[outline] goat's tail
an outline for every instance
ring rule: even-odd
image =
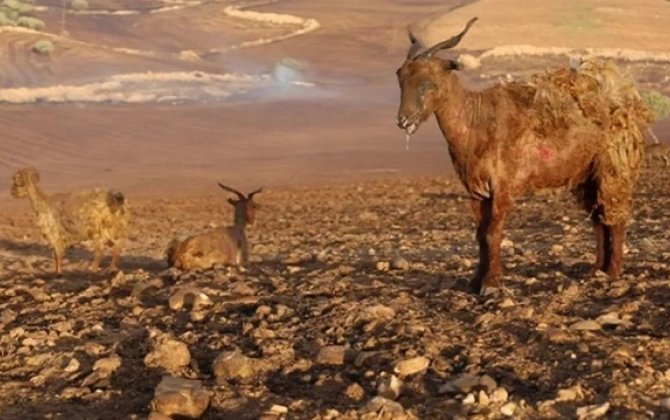
[[[177,238],[173,238],[169,243],[167,248],[166,253],[167,262],[169,267],[174,267],[176,263],[177,256],[177,252],[181,243]]]

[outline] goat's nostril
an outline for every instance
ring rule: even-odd
[[[401,117],[398,117],[396,122],[399,127],[404,128],[407,124],[407,118],[403,116],[399,116]]]

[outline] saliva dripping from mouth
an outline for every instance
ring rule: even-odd
[[[410,150],[410,143],[411,135],[407,130],[405,133],[405,150],[408,151]]]

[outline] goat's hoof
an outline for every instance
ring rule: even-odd
[[[485,286],[481,288],[480,293],[479,291],[480,296],[485,297],[495,298],[500,296],[504,294],[504,290],[502,286]]]

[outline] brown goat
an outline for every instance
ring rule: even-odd
[[[113,248],[110,269],[117,270],[120,256],[120,244],[127,231],[127,205],[123,193],[98,189],[71,194],[61,194],[47,195],[37,186],[40,179],[39,173],[33,168],[26,168],[14,173],[11,194],[17,198],[29,198],[38,217],[37,224],[52,248],[56,274],[61,273],[63,256],[68,246],[88,240],[93,242],[94,258],[90,269],[97,271],[100,265],[103,248],[107,245]]]
[[[535,76],[532,83],[499,84],[480,92],[468,91],[454,72],[461,68],[458,62],[435,57],[438,51],[455,47],[475,21],[474,17],[461,33],[420,53],[422,48],[411,33],[412,46],[404,63],[397,72],[401,93],[397,124],[410,136],[433,113],[446,140],[455,170],[471,198],[471,206],[478,226],[479,266],[471,284],[474,290],[486,294],[501,287],[501,245],[503,226],[516,198],[533,190],[566,186],[577,195],[592,221],[597,240],[595,271],[600,269],[615,279],[622,271],[625,227],[631,211],[632,193],[644,152],[643,132],[652,117],[632,84],[623,77],[614,63],[596,60],[583,62],[578,69],[560,69],[554,72]]]
[[[253,224],[258,206],[253,200],[255,194],[260,193],[262,189],[254,191],[245,196],[243,193],[219,183],[221,188],[237,195],[238,199],[228,199],[229,203],[234,206],[234,222],[232,226],[219,228],[203,233],[191,236],[182,241],[174,239],[170,242],[167,252],[167,261],[169,266],[184,270],[201,269],[208,269],[218,264],[243,265],[248,264],[249,248],[246,233],[246,224]]]

